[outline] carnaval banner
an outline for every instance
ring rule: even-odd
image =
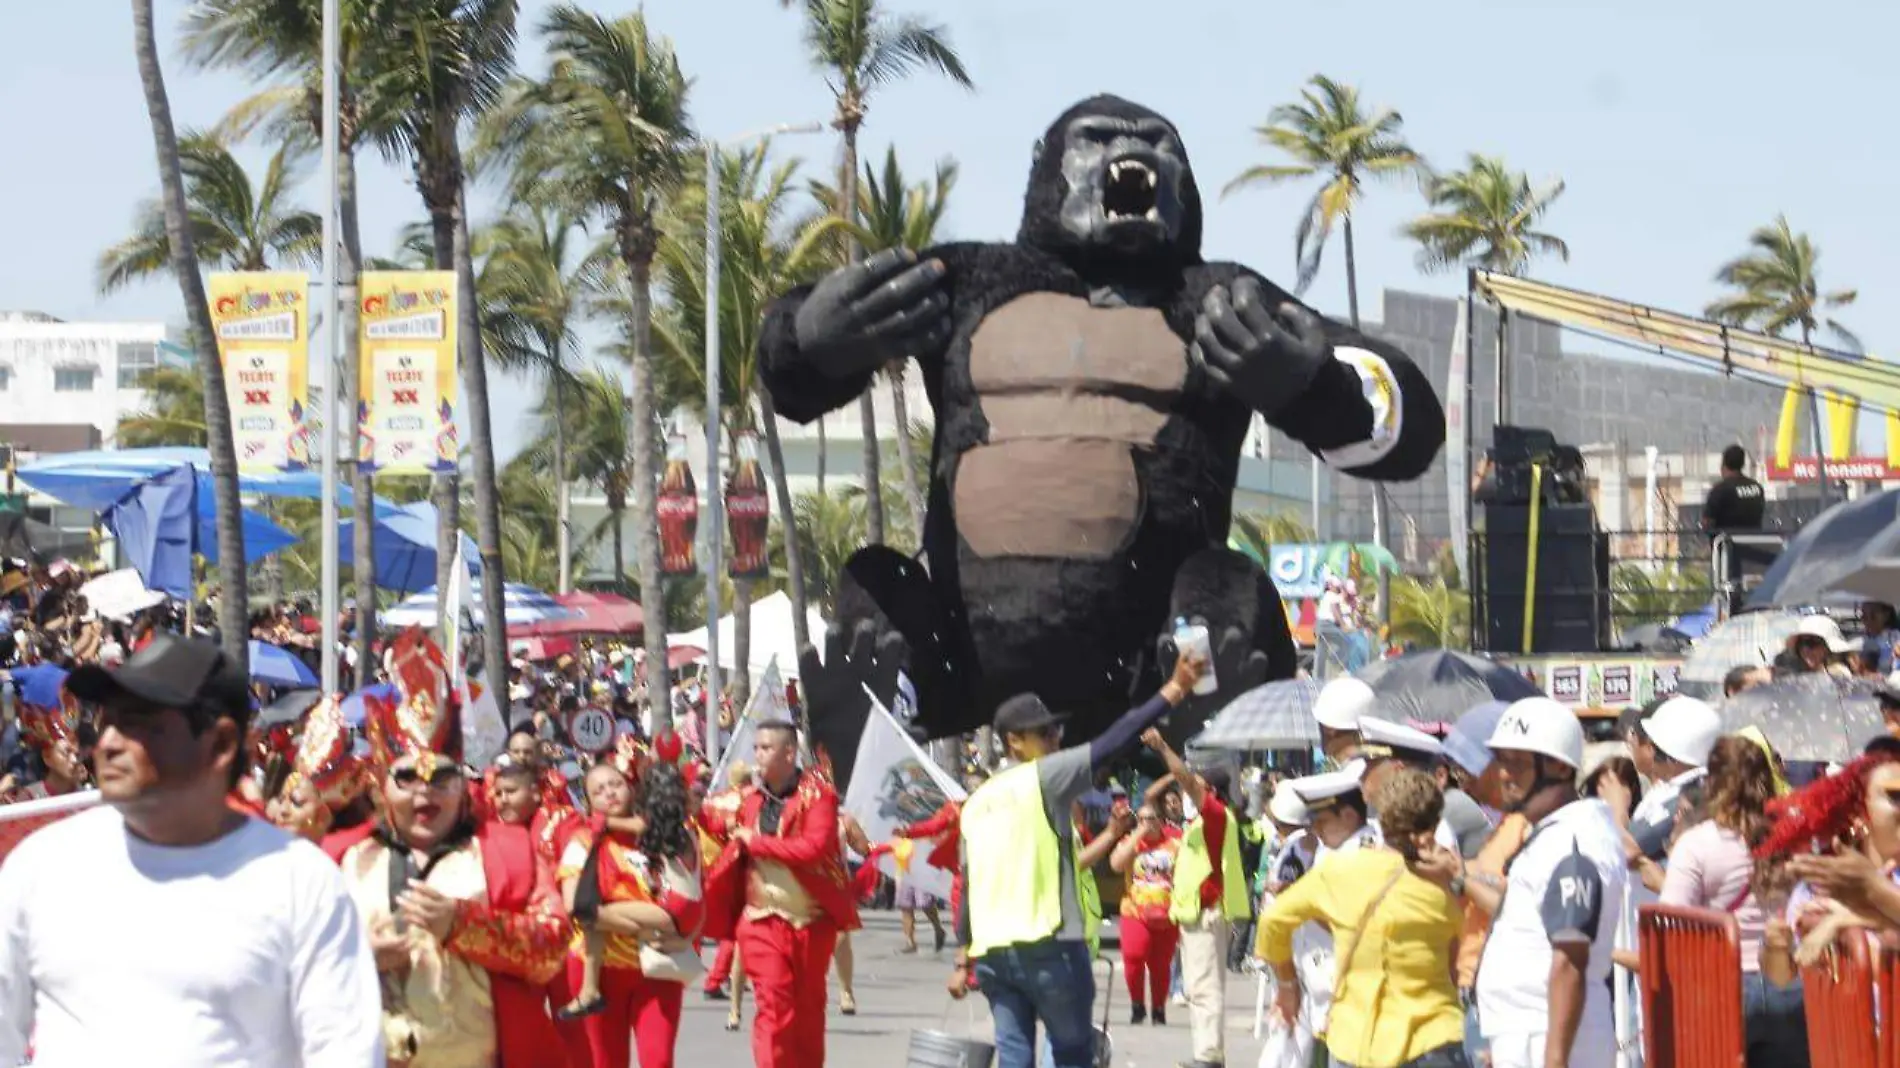
[[[361,275],[359,400],[360,462],[385,473],[425,473],[457,469],[459,446],[455,420],[457,395],[458,295],[453,271],[368,271]]]
[[[768,542],[770,506],[763,469],[759,459],[757,435],[747,432],[736,435],[734,445],[735,461],[725,489],[724,504],[729,533],[728,566],[732,578],[756,579],[768,577],[770,572]]]
[[[473,618],[472,574],[459,538],[450,579],[450,594],[438,601],[449,614],[444,631],[448,641],[447,653],[453,665],[453,680],[463,708],[461,720],[465,759],[477,767],[485,767],[506,748],[507,727],[494,690],[469,677],[462,637],[462,622]]]
[[[750,696],[747,705],[728,736],[723,741],[724,746],[710,780],[709,791],[725,790],[730,767],[736,759],[750,762],[754,746],[754,728],[756,723],[771,720],[791,720],[791,716],[785,695],[785,688],[774,656]]]
[[[211,315],[223,368],[235,447],[241,471],[282,470],[307,467],[310,461],[307,424],[308,366],[307,275],[302,273],[240,272],[211,274],[207,280]]]
[[[897,827],[918,823],[935,814],[947,800],[964,801],[966,792],[913,741],[888,710],[873,697],[872,708],[860,745],[844,809],[857,819],[872,844],[894,841]],[[919,840],[911,847],[905,881],[945,901],[949,898],[951,875],[925,862],[931,843]],[[885,872],[896,877],[899,870],[894,856],[879,860]]]
[[[6,857],[27,837],[34,831],[98,804],[100,797],[97,791],[90,790],[77,793],[11,804],[0,805],[0,864],[4,864]]]

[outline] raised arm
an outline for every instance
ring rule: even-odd
[[[1444,412],[1429,380],[1401,350],[1347,326],[1325,319],[1254,273],[1230,264],[1209,267],[1206,289],[1198,307],[1193,353],[1215,383],[1314,452],[1327,465],[1360,478],[1394,481],[1415,479],[1424,473],[1443,446],[1446,432]]]
[[[879,370],[899,359],[939,352],[948,338],[950,326],[946,263],[935,255],[920,260],[914,251],[889,250],[834,271],[816,284],[795,289],[766,309],[758,345],[761,379],[777,413],[801,423],[810,423],[861,395]]]
[[[1198,658],[1181,657],[1177,662],[1172,676],[1148,702],[1124,714],[1088,744],[1091,769],[1096,770],[1110,766],[1125,756],[1143,732],[1154,726],[1171,711],[1185,701],[1206,667],[1205,661]]]

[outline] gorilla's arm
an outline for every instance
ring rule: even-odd
[[[1276,427],[1302,443],[1332,467],[1361,478],[1388,481],[1414,480],[1425,472],[1442,447],[1446,433],[1444,412],[1429,380],[1399,348],[1318,314],[1247,268],[1220,263],[1204,269],[1191,291],[1200,321],[1196,334],[1214,377]]]
[[[806,425],[856,399],[870,384],[875,371],[833,377],[820,370],[800,351],[795,324],[797,312],[814,288],[813,284],[797,287],[767,307],[757,345],[761,378],[777,414]]]

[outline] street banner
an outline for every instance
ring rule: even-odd
[[[439,609],[447,614],[444,631],[448,644],[446,652],[453,664],[452,681],[462,705],[462,727],[465,758],[477,767],[485,767],[506,748],[507,727],[494,693],[468,675],[462,628],[465,620],[472,620],[474,608],[471,570],[459,537],[447,597],[438,598]],[[484,663],[501,664],[498,658]]]
[[[728,567],[734,579],[758,579],[770,577],[769,546],[770,505],[764,473],[758,454],[758,435],[748,432],[736,434],[734,444],[735,460],[725,488],[724,506],[729,532]]]
[[[361,440],[359,461],[382,473],[415,473],[456,470],[460,450],[455,422],[457,397],[458,292],[453,271],[371,271],[361,274],[359,406],[358,417]]]
[[[0,804],[0,864],[4,864],[6,858],[24,839],[37,830],[73,814],[97,806],[101,797],[95,789],[82,792],[10,804]]]
[[[310,459],[307,422],[309,325],[307,313],[308,275],[288,272],[211,273],[207,281],[212,320],[222,364],[236,452],[241,470],[257,472],[308,467]]]
[[[753,750],[754,727],[756,723],[771,720],[792,720],[785,694],[785,688],[774,656],[751,694],[743,712],[724,741],[724,746],[708,784],[708,792],[716,792],[727,788],[727,777],[733,761],[742,759],[750,763]]]
[[[964,801],[967,793],[920,748],[882,703],[872,696],[872,707],[860,745],[843,808],[859,822],[871,844],[894,841],[896,828],[924,821],[936,813],[947,800]],[[919,841],[908,851],[908,870],[902,875],[907,883],[946,902],[950,895],[951,875],[925,862],[930,843]],[[883,856],[878,862],[887,875],[898,876],[896,856]]]
[[[698,500],[696,482],[689,463],[685,435],[676,432],[668,436],[666,459],[657,501],[663,575],[671,576],[691,575],[697,572],[696,539],[698,528]]]

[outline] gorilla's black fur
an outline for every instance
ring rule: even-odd
[[[1161,639],[1177,614],[1204,617],[1215,645],[1220,693],[1172,718],[1177,739],[1247,685],[1294,674],[1295,656],[1278,593],[1254,560],[1225,548],[1241,449],[1255,411],[1315,451],[1338,450],[1372,438],[1375,418],[1362,374],[1329,353],[1346,346],[1385,362],[1401,414],[1392,446],[1348,471],[1361,477],[1408,480],[1425,471],[1444,439],[1443,415],[1430,386],[1402,352],[1309,315],[1317,355],[1290,395],[1273,396],[1252,378],[1253,400],[1192,352],[1211,296],[1247,291],[1282,311],[1293,298],[1240,266],[1202,262],[1202,203],[1178,136],[1159,114],[1114,96],[1096,96],[1065,111],[1037,146],[1019,235],[1014,243],[955,243],[924,250],[919,268],[886,261],[877,278],[839,275],[788,294],[767,311],[759,347],[764,380],[779,414],[807,423],[854,400],[873,380],[872,360],[918,359],[936,422],[922,563],[875,545],[854,556],[841,579],[824,664],[811,654],[800,663],[815,739],[828,750],[842,789],[868,709],[861,683],[890,704],[899,666],[917,690],[916,734],[938,738],[985,725],[1003,698],[1031,689],[1071,718],[1068,740],[1088,738],[1160,684],[1172,658]],[[998,382],[1022,365],[1046,376],[1072,364],[1077,380],[1013,388],[1137,409],[1151,431],[1126,439],[1140,498],[1131,529],[1114,549],[1051,555],[972,549],[971,500],[960,527],[955,492],[973,451],[1033,443],[992,457],[1033,456],[1037,427],[997,432]],[[1132,151],[1160,171],[1158,224],[1076,223],[1074,189],[1101,191],[1117,161]],[[1065,473],[1023,465],[1003,493],[985,486],[986,502],[1037,513],[1038,498],[1077,492]],[[901,291],[905,305],[938,325],[893,337],[850,318],[849,308]],[[1148,355],[1103,374],[1112,339],[1085,323],[1115,314],[1113,330],[1147,314]],[[1032,297],[1012,310],[1015,347],[978,369],[972,339],[998,310]],[[1267,378],[1303,358],[1285,340],[1248,350]],[[1043,398],[1048,423],[1093,432],[1066,402]]]

